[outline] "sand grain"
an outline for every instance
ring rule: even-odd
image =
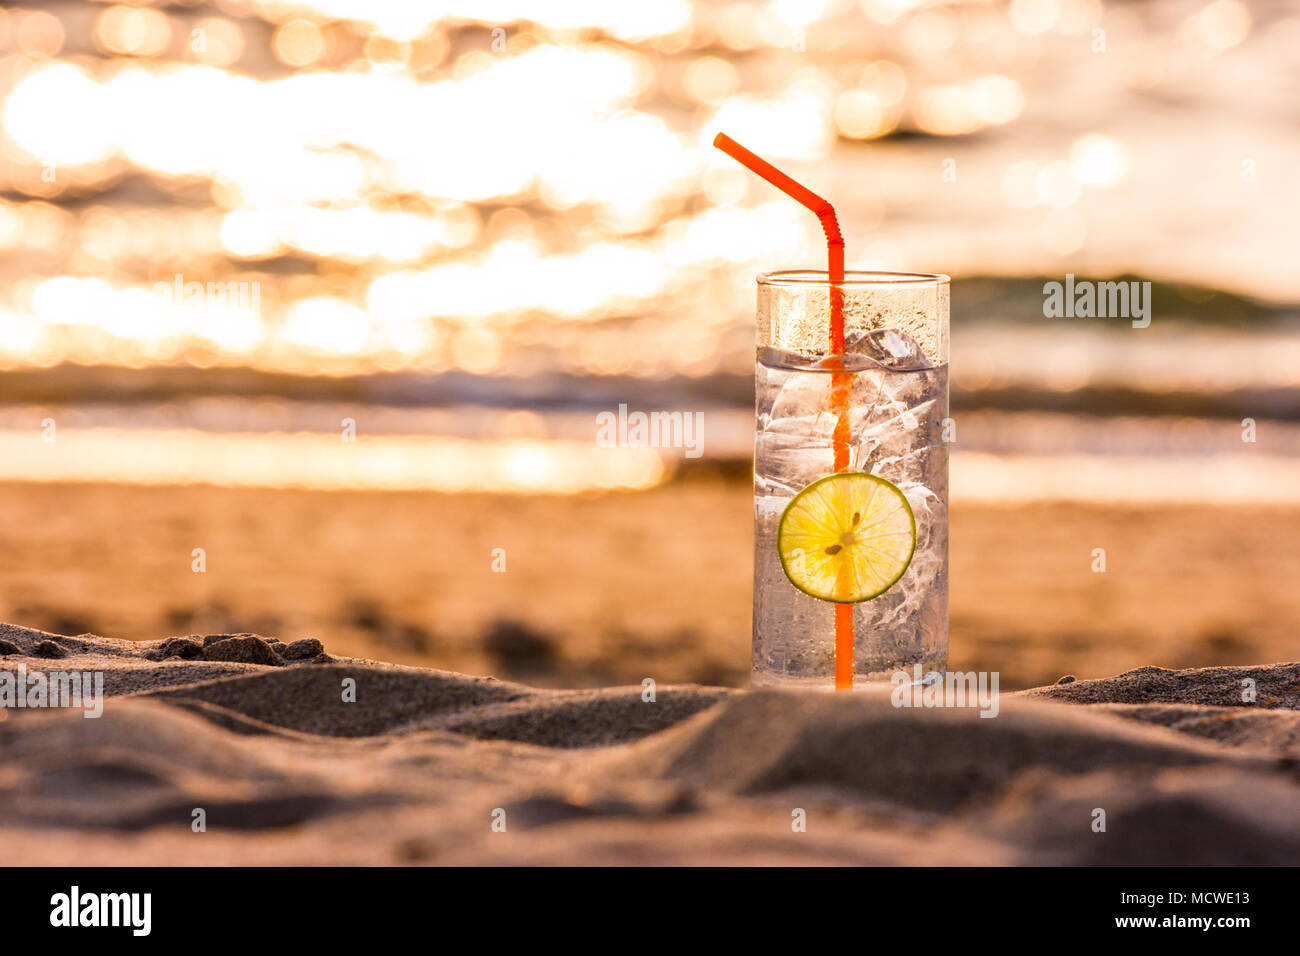
[[[693,686],[566,691],[330,655],[310,638],[290,644],[249,634],[205,635],[137,643],[87,635],[67,637],[0,624],[4,669],[100,671],[109,697],[98,720],[74,710],[0,710],[0,744],[7,758],[0,780],[0,858],[14,863],[171,864],[1058,864],[1279,864],[1300,861],[1299,664],[1175,671],[1146,667],[1104,680],[1068,682],[1003,697],[996,719],[963,709],[895,709],[883,693],[819,696]],[[1090,827],[1097,807],[1107,809],[1107,832]],[[1255,704],[1240,702],[1246,678],[1258,688]],[[38,656],[51,643],[66,656]],[[200,809],[207,829],[191,827]]]

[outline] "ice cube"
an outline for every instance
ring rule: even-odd
[[[802,422],[805,428],[829,407],[831,383],[831,376],[822,374],[797,373],[786,376],[785,382],[779,382],[779,390],[772,402],[771,417],[774,424],[784,421]]]
[[[881,366],[893,370],[910,370],[932,368],[933,364],[916,341],[906,332],[897,328],[885,328],[850,334],[846,340],[845,351],[849,354],[866,356]]]

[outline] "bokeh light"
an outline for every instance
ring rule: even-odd
[[[1007,12],[1015,29],[1027,34],[1042,34],[1056,25],[1061,12],[1059,0],[1011,0]]]
[[[66,35],[63,25],[53,14],[45,11],[32,11],[14,10],[11,15],[14,19],[10,26],[14,43],[18,50],[24,53],[51,56],[58,54],[65,43]]]
[[[283,24],[276,30],[273,42],[275,54],[286,65],[300,67],[315,63],[325,51],[325,39],[321,30],[311,21],[300,19],[294,19]]]
[[[171,40],[171,26],[165,14],[147,7],[116,5],[108,8],[99,16],[95,26],[95,39],[100,48],[109,53],[143,57],[156,56],[167,48]]]
[[[1203,56],[1212,56],[1223,52],[1241,43],[1249,33],[1251,25],[1250,10],[1239,0],[1215,0],[1185,21],[1183,32],[1184,42]]]
[[[444,372],[521,379],[545,373],[664,378],[748,374],[752,273],[824,261],[824,239],[815,221],[709,145],[720,129],[835,199],[854,264],[997,275],[1161,269],[1182,277],[1208,275],[1283,297],[1296,282],[1263,254],[1285,246],[1293,218],[1273,171],[1289,167],[1284,106],[1239,117],[1268,60],[1287,48],[1295,20],[1231,0],[1160,6],[1102,5],[1099,0],[1015,0],[1005,5],[889,0],[616,4],[591,0],[495,0],[489,11],[468,0],[224,0],[213,7],[124,3],[0,11],[0,269],[0,363],[9,368],[115,364],[146,372],[175,366],[337,376]],[[154,291],[177,275],[201,283],[256,283],[258,303],[178,302]],[[1207,141],[1199,118],[1236,103],[1241,136]],[[1180,197],[1211,182],[1223,200],[1192,213]],[[540,459],[520,457],[517,475],[542,474]],[[1092,52],[1099,26],[1109,49]]]
[[[1088,185],[1102,187],[1115,187],[1125,180],[1128,170],[1128,158],[1126,148],[1115,138],[1099,134],[1088,134],[1076,140],[1070,147],[1069,160],[1071,168],[1077,178]]]

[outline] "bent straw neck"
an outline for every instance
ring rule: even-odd
[[[718,133],[712,144],[811,211],[817,216],[826,238],[828,249],[828,277],[831,282],[843,282],[844,243],[834,208],[830,202],[796,181],[757,155],[722,133]]]
[[[844,242],[833,206],[828,201],[823,201],[822,207],[814,211],[817,216],[826,237],[828,247],[838,247],[841,260],[843,255]],[[831,252],[833,258],[835,253]]]

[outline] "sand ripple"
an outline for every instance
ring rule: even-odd
[[[1179,671],[1145,668],[1102,681],[1072,682],[1004,697],[996,719],[963,709],[895,709],[884,694],[815,696],[696,687],[617,688],[595,691],[547,691],[487,678],[333,657],[314,644],[287,645],[254,635],[207,635],[138,644],[87,635],[71,638],[0,624],[0,669],[102,671],[108,698],[98,720],[66,710],[0,710],[0,858],[31,863],[467,863],[1276,864],[1300,859],[1300,664]],[[1239,699],[1244,679],[1255,681],[1255,703]],[[1098,808],[1106,811],[1106,832],[1092,829]]]

